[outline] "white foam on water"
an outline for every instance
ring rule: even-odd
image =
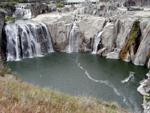
[[[108,87],[112,88],[115,94],[123,99],[123,101],[128,107],[129,105],[129,104],[125,96],[121,95],[121,93],[116,89],[118,88],[114,88],[116,87],[112,84],[108,82],[110,81],[104,80],[100,80],[94,79],[82,65],[78,62],[76,62],[78,67],[83,71],[84,71],[84,72],[88,79],[94,82],[106,85]]]
[[[134,73],[135,74],[134,72],[130,72],[128,77],[121,81],[121,83],[125,84],[126,83],[131,82],[129,81],[133,82],[135,79]]]

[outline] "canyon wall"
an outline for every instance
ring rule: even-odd
[[[27,20],[21,20],[13,22],[7,22],[4,28],[4,23],[5,13],[2,11],[0,11],[0,36],[2,36],[2,29],[4,29],[3,36],[3,40],[2,40],[6,50],[5,51],[7,61],[20,60],[26,58],[36,57],[40,56],[45,55],[54,51],[59,52],[65,52],[69,53],[76,52],[87,52],[92,54],[96,54],[100,56],[103,56],[109,59],[121,59],[127,62],[131,62],[136,65],[145,66],[150,67],[150,16],[149,12],[145,11],[129,12],[122,10],[118,10],[117,6],[113,6],[109,4],[106,6],[102,4],[98,6],[93,6],[81,7],[73,12],[61,13],[57,13],[45,14],[37,16],[40,13],[45,13],[45,10],[40,10],[41,12],[35,14],[37,17]],[[24,9],[26,13],[26,8],[21,7],[20,14]],[[33,6],[30,3],[29,6]],[[31,11],[27,11],[27,15],[28,13]],[[21,17],[25,17],[22,14]],[[35,7],[34,11],[37,9]],[[150,86],[146,84],[148,87]]]
[[[65,14],[49,14],[41,15],[37,17],[32,19],[32,21],[40,22],[45,24],[46,25],[50,35],[50,37],[49,37],[52,41],[54,50],[60,52],[88,52],[92,53],[94,49],[95,44],[97,43],[97,47],[96,54],[112,59],[121,59],[125,61],[134,63],[136,65],[149,66],[148,61],[149,61],[150,41],[149,36],[150,38],[150,26],[149,19],[147,18],[141,18],[141,19],[135,16],[129,16],[125,18],[119,18],[113,19],[113,20],[101,17],[97,17],[90,15],[78,15],[71,13],[72,14],[69,13]],[[28,26],[28,23],[22,21],[21,23],[16,21],[17,22],[11,24],[15,24],[19,26],[23,25]],[[34,31],[34,27],[30,27],[30,31]],[[6,31],[6,35],[8,38],[10,34]],[[99,38],[98,42],[94,42],[96,38]],[[13,35],[10,35],[11,39],[14,39]],[[15,27],[16,31],[21,28]],[[11,25],[9,23],[6,28]],[[32,23],[34,26],[34,22],[29,22]],[[97,35],[101,32],[100,36]],[[29,29],[25,29],[23,30],[27,30]],[[42,31],[38,31],[41,32],[42,34]],[[71,50],[68,49],[71,48]],[[24,31],[27,32],[29,31]]]
[[[30,20],[30,26],[34,25],[34,22],[40,22],[46,25],[49,32],[49,37],[52,42],[52,45],[55,51],[62,52],[87,52],[96,54],[112,59],[121,59],[125,61],[134,63],[136,65],[147,65],[149,68],[149,55],[150,55],[149,51],[150,47],[149,32],[150,29],[149,16],[148,12],[143,11],[128,12],[123,10],[119,10],[117,6],[109,3],[107,4],[103,4],[91,5],[90,3],[78,8],[73,12],[48,14],[40,15]],[[35,16],[41,13],[45,13],[48,11],[48,7],[44,6],[38,9],[38,4],[32,6],[32,4],[16,4],[16,10],[13,15],[16,17],[20,17],[22,18],[26,17],[30,19],[35,15]],[[29,26],[27,21],[22,20],[22,22],[13,22],[9,23],[6,28],[10,28],[8,26]],[[10,36],[10,39],[15,39],[14,35],[9,36],[10,31],[5,29],[6,39]],[[27,33],[30,31],[35,31],[35,27],[27,27],[31,29],[29,30],[25,28],[22,30]],[[14,31],[19,31],[18,34],[21,38],[25,38],[20,34],[20,27],[14,27]],[[38,31],[42,33],[44,31]],[[9,42],[9,39],[6,41]],[[16,51],[13,53],[17,53]]]
[[[114,20],[110,20],[106,18],[100,17],[80,15],[75,15],[69,14],[67,15],[55,15],[55,17],[51,15],[43,15],[43,17],[39,16],[32,20],[42,22],[46,24],[49,30],[52,40],[54,46],[54,50],[63,52],[67,52],[67,48],[69,45],[69,40],[73,35],[73,39],[79,40],[78,41],[78,46],[79,52],[88,52],[92,53],[94,46],[94,41],[99,33],[100,32],[102,32],[97,46],[96,54],[98,54],[108,58],[115,59],[121,59],[125,61],[134,63],[136,65],[147,65],[148,67],[149,55],[150,46],[149,33],[150,29],[149,24],[149,20],[148,18],[144,18],[140,19],[137,17],[130,17],[122,18]],[[76,27],[78,30],[78,32],[71,34],[73,29],[74,29],[74,23],[76,23]],[[78,36],[78,38],[75,37]]]

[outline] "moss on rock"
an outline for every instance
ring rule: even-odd
[[[124,60],[125,58],[126,60],[127,55],[130,54],[130,51],[132,47],[134,51],[134,55],[136,53],[140,42],[141,32],[140,26],[140,22],[141,21],[137,20],[134,22],[129,35],[125,45],[122,49],[120,53],[120,58]]]

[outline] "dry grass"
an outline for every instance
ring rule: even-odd
[[[119,107],[115,104],[111,103],[109,104],[105,102],[103,103],[95,99],[82,97],[74,97],[57,92],[51,91],[47,89],[36,87],[34,86],[21,81],[17,80],[10,75],[8,75],[4,77],[0,77],[0,113],[129,113],[123,109]]]

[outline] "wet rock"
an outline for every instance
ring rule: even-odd
[[[4,26],[5,18],[5,11],[0,9],[0,46],[2,46],[2,31]],[[0,58],[2,55],[2,51],[0,47]]]
[[[77,33],[81,34],[78,36],[80,37],[78,43],[79,41],[79,51],[85,52],[89,52],[92,51],[92,41],[98,32],[102,30],[105,22],[105,18],[90,16],[82,15],[78,15],[71,13],[72,14],[67,13],[69,14],[53,14],[40,16],[34,19],[36,21],[41,21],[47,24],[49,31],[51,35],[53,44],[56,51],[60,51],[64,52],[67,51],[68,46],[69,42],[69,39],[71,35],[71,32],[73,28],[73,24],[76,20],[77,25],[78,23],[78,28],[80,32]]]
[[[101,36],[101,44],[100,44],[103,48],[107,48],[106,49],[103,53],[102,52],[103,56],[106,56],[106,54],[113,51],[114,47],[114,43],[116,38],[114,34],[115,30],[114,32],[115,28],[114,30],[114,24],[109,22],[108,22],[104,28]]]
[[[125,60],[129,61],[132,61],[134,59],[134,55],[135,55],[139,46],[141,37],[140,22],[141,21],[136,21],[138,20],[134,21],[133,25],[128,37],[127,42],[126,40],[125,44],[121,50],[120,55],[121,59],[127,61]]]
[[[117,37],[116,42],[115,40],[116,46],[116,47],[122,49],[125,43],[127,38],[128,38],[128,34],[130,33],[133,23],[135,20],[134,18],[130,19],[132,18],[128,18],[124,19],[119,19],[118,22],[118,26],[116,26],[118,30]]]
[[[120,50],[116,48],[113,52],[108,53],[106,56],[107,59],[120,59],[119,55],[120,51]]]
[[[144,112],[142,113],[150,113],[150,70],[149,73],[145,74],[147,75],[147,79],[143,80],[140,84],[140,85],[137,89],[137,90],[143,97],[143,104],[142,105],[144,109]]]
[[[104,18],[98,17],[88,16],[90,17],[86,16],[85,16],[80,20],[79,21],[79,27],[81,31],[82,35],[82,45],[80,46],[82,51],[87,51],[92,50],[91,43],[92,39],[94,39],[99,32],[103,30],[104,25],[106,21],[106,19]]]
[[[147,65],[147,66],[150,70],[150,60],[149,58]]]

